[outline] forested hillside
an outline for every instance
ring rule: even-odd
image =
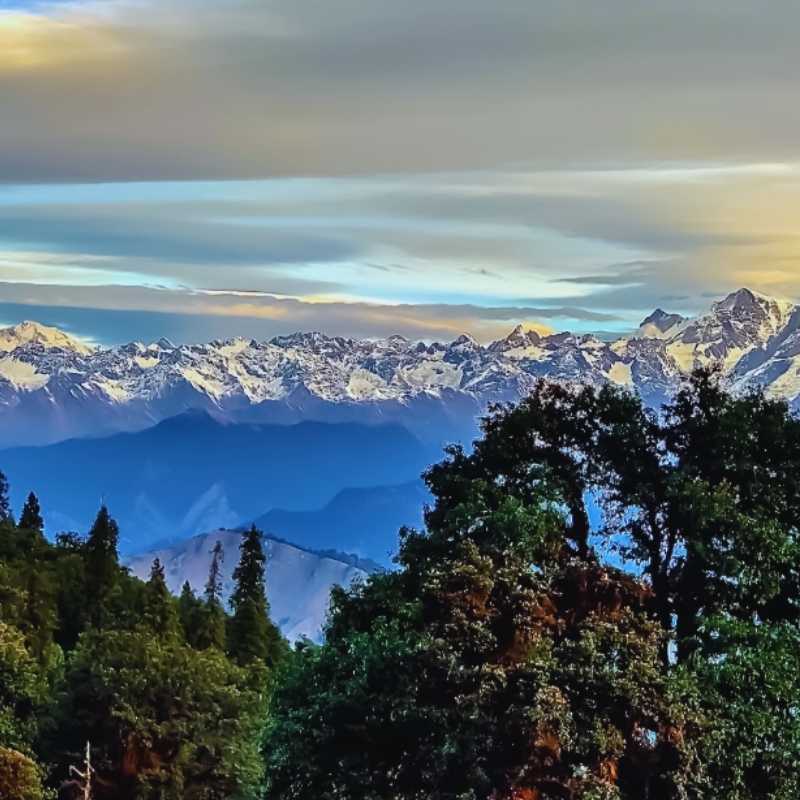
[[[636,396],[621,388],[567,387],[542,381],[520,405],[495,408],[484,421],[482,437],[469,452],[455,446],[424,475],[433,499],[422,530],[404,530],[396,569],[334,592],[324,645],[303,642],[290,652],[268,620],[264,591],[264,555],[256,529],[243,537],[230,615],[220,605],[218,559],[213,557],[205,596],[170,597],[158,561],[146,583],[129,577],[116,563],[117,525],[103,508],[86,540],[67,535],[48,545],[33,495],[15,525],[7,504],[0,509],[0,797],[41,798],[43,785],[60,788],[89,738],[96,771],[92,797],[143,800],[170,798],[403,800],[794,800],[800,793],[800,423],[783,403],[755,394],[735,398],[721,389],[713,372],[697,372],[660,415],[645,408]],[[587,503],[600,505],[600,524],[591,524]]]
[[[47,785],[62,798],[82,797],[82,782],[69,767],[84,769],[84,747],[90,741],[92,768],[91,797],[96,800],[134,798],[257,798],[264,778],[259,746],[274,669],[289,650],[270,621],[264,593],[264,560],[260,533],[254,529],[243,537],[230,614],[222,607],[219,561],[214,557],[204,594],[199,598],[187,587],[177,600],[167,590],[163,567],[156,559],[147,583],[132,577],[119,566],[117,555],[118,527],[104,506],[85,540],[62,534],[53,545],[44,540],[36,496],[31,494],[15,525],[3,481],[0,504],[0,798],[35,800],[51,795],[42,788]]]

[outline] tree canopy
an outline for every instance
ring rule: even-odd
[[[573,387],[542,382],[521,404],[494,408],[483,422],[483,434],[470,451],[455,446],[425,474],[434,502],[425,515],[425,531],[404,531],[396,571],[335,594],[325,645],[301,647],[277,691],[266,749],[270,798],[330,797],[525,800],[717,798],[780,800],[796,796],[800,710],[798,628],[800,424],[783,403],[755,394],[735,398],[721,389],[713,372],[700,372],[659,412],[646,409],[637,397],[616,387]]]

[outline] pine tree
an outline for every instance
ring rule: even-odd
[[[178,618],[174,600],[166,584],[164,567],[157,557],[153,562],[146,590],[145,617],[146,622],[160,638],[175,638],[178,633]]]
[[[54,632],[58,624],[58,612],[56,602],[56,588],[50,575],[34,563],[28,567],[25,582],[25,607],[21,627],[25,633],[30,651],[40,664],[44,665],[52,647]]]
[[[211,552],[212,558],[209,569],[209,575],[205,589],[205,599],[208,604],[215,603],[221,604],[222,586],[221,570],[224,559],[224,551],[222,543],[219,539],[215,544]]]
[[[202,629],[205,606],[203,600],[197,597],[188,580],[183,585],[178,601],[178,616],[186,641],[191,647],[199,649],[199,637]]]
[[[4,473],[0,470],[0,523],[5,522],[9,522],[13,524],[13,515],[11,509],[9,497],[9,483]]]
[[[22,510],[19,522],[19,527],[23,529],[42,532],[44,528],[44,521],[41,515],[40,505],[37,497],[34,492],[30,492]]]
[[[228,653],[241,664],[246,664],[258,659],[272,666],[280,658],[281,642],[279,634],[269,618],[269,610],[265,592],[265,569],[266,557],[263,549],[261,532],[254,525],[243,537],[240,547],[240,561],[233,574],[235,587],[231,600],[233,615],[229,622],[228,633]]]
[[[85,557],[87,600],[90,619],[95,626],[102,626],[109,617],[111,611],[109,605],[110,597],[117,583],[119,572],[117,545],[118,547],[119,530],[116,522],[110,515],[107,508],[104,504],[100,509],[90,532],[84,550]]]
[[[212,647],[221,650],[225,650],[225,628],[226,616],[222,604],[222,582],[221,573],[224,556],[222,543],[218,539],[213,548],[208,580],[205,588],[203,605],[197,632],[195,646],[199,649],[206,649]]]

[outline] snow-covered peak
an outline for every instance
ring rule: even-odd
[[[783,330],[791,318],[795,307],[789,302],[770,298],[747,289],[740,289],[712,305],[710,312],[691,321],[669,340],[667,347],[670,354],[685,371],[711,364],[720,364],[725,372],[732,370],[742,358],[756,349],[765,347],[769,341]]]
[[[14,326],[0,329],[0,351],[11,352],[24,345],[33,344],[40,345],[46,349],[58,349],[72,351],[83,355],[87,355],[93,352],[93,348],[57,328],[43,325],[33,321],[24,321]]]
[[[359,340],[313,332],[277,337],[267,342],[238,338],[178,346],[164,339],[149,345],[134,343],[96,351],[60,331],[30,322],[0,332],[0,445],[49,442],[68,437],[143,428],[188,409],[201,408],[229,421],[325,419],[331,414],[362,415],[371,404],[378,415],[438,402],[457,406],[473,416],[492,401],[513,401],[529,392],[539,378],[600,386],[610,381],[636,390],[651,404],[663,402],[695,366],[719,364],[731,386],[774,385],[774,391],[800,403],[800,331],[800,308],[743,289],[714,304],[706,314],[690,320],[658,309],[644,321],[639,334],[611,342],[567,332],[544,335],[519,325],[507,336],[485,347],[466,334],[445,343],[412,342],[401,336]]]
[[[659,308],[641,322],[636,335],[637,338],[647,338],[664,339],[675,335],[678,329],[686,323],[687,319],[680,314],[669,313]]]
[[[746,288],[744,288],[730,294],[724,299],[713,304],[711,313],[720,317],[729,317],[734,320],[745,322],[759,322],[765,326],[761,331],[767,335],[772,335],[785,325],[796,306],[789,301],[769,297]]]
[[[522,324],[518,324],[505,338],[497,340],[489,345],[489,350],[493,352],[504,352],[538,346],[542,338],[540,334],[532,329],[526,330]]]

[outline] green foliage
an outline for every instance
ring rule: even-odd
[[[41,772],[36,763],[28,757],[15,750],[0,746],[0,797],[12,800],[44,800],[45,796],[42,785]]]
[[[153,563],[150,576],[145,593],[145,611],[144,618],[146,623],[157,635],[166,639],[176,639],[179,635],[179,622],[177,605],[166,584],[164,568],[157,557]]]
[[[734,398],[721,390],[713,373],[699,372],[659,415],[644,409],[637,397],[617,388],[573,388],[543,383],[516,407],[496,407],[483,423],[483,436],[469,453],[456,446],[425,475],[436,503],[426,513],[426,532],[404,532],[397,573],[373,577],[360,588],[335,592],[326,645],[300,649],[278,688],[266,750],[271,798],[492,798],[496,800],[721,798],[779,800],[797,797],[800,637],[800,425],[784,404],[756,394]],[[592,533],[587,497],[600,501],[601,521]],[[641,581],[610,567],[621,559]]]
[[[0,797],[42,798],[40,763],[49,765],[48,784],[55,789],[68,778],[68,766],[80,764],[84,742],[89,738],[98,771],[93,800],[180,800],[256,800],[263,780],[263,761],[258,750],[266,715],[271,675],[261,661],[240,668],[223,650],[226,616],[217,594],[212,600],[216,622],[208,626],[209,604],[186,590],[179,601],[168,592],[163,566],[156,560],[147,583],[140,582],[119,565],[116,552],[118,529],[106,508],[102,508],[86,541],[70,533],[59,536],[53,546],[37,530],[0,522],[0,698]],[[216,630],[216,645],[203,650],[197,640],[209,630]]]
[[[438,525],[425,535],[407,533],[401,555],[402,573],[374,577],[360,588],[336,594],[326,645],[319,648],[306,646],[297,653],[275,696],[274,719],[266,746],[270,797],[404,798],[567,797],[610,796],[621,788],[629,798],[677,796],[689,790],[696,755],[685,739],[696,723],[690,705],[670,690],[660,656],[663,632],[645,614],[646,591],[638,582],[618,572],[576,559],[560,560],[556,544],[566,527],[545,501],[533,506],[509,497],[501,500],[479,483],[446,515],[431,515]]]
[[[703,650],[695,654],[691,668],[702,688],[711,727],[701,743],[701,756],[710,773],[710,797],[722,800],[787,800],[800,797],[800,631],[794,624],[755,625],[751,622],[723,619],[709,621],[713,635]]]
[[[43,703],[44,697],[41,673],[36,661],[27,648],[23,634],[15,628],[0,621],[0,747],[29,751],[37,733],[37,712]]]
[[[115,787],[111,793],[99,792],[98,797],[214,799],[257,797],[263,769],[258,750],[259,732],[265,713],[267,679],[264,670],[246,670],[233,665],[221,652],[211,649],[199,653],[177,640],[156,637],[145,627],[128,631],[85,631],[67,665],[65,700],[60,713],[62,740],[76,744],[91,739],[99,782]]]
[[[204,649],[199,646],[199,639],[201,631],[202,617],[205,607],[203,601],[197,597],[188,581],[184,581],[178,601],[178,616],[185,640],[188,644],[196,649]]]
[[[9,497],[9,486],[8,481],[4,473],[0,470],[0,523],[13,523],[13,515],[11,509]]]

